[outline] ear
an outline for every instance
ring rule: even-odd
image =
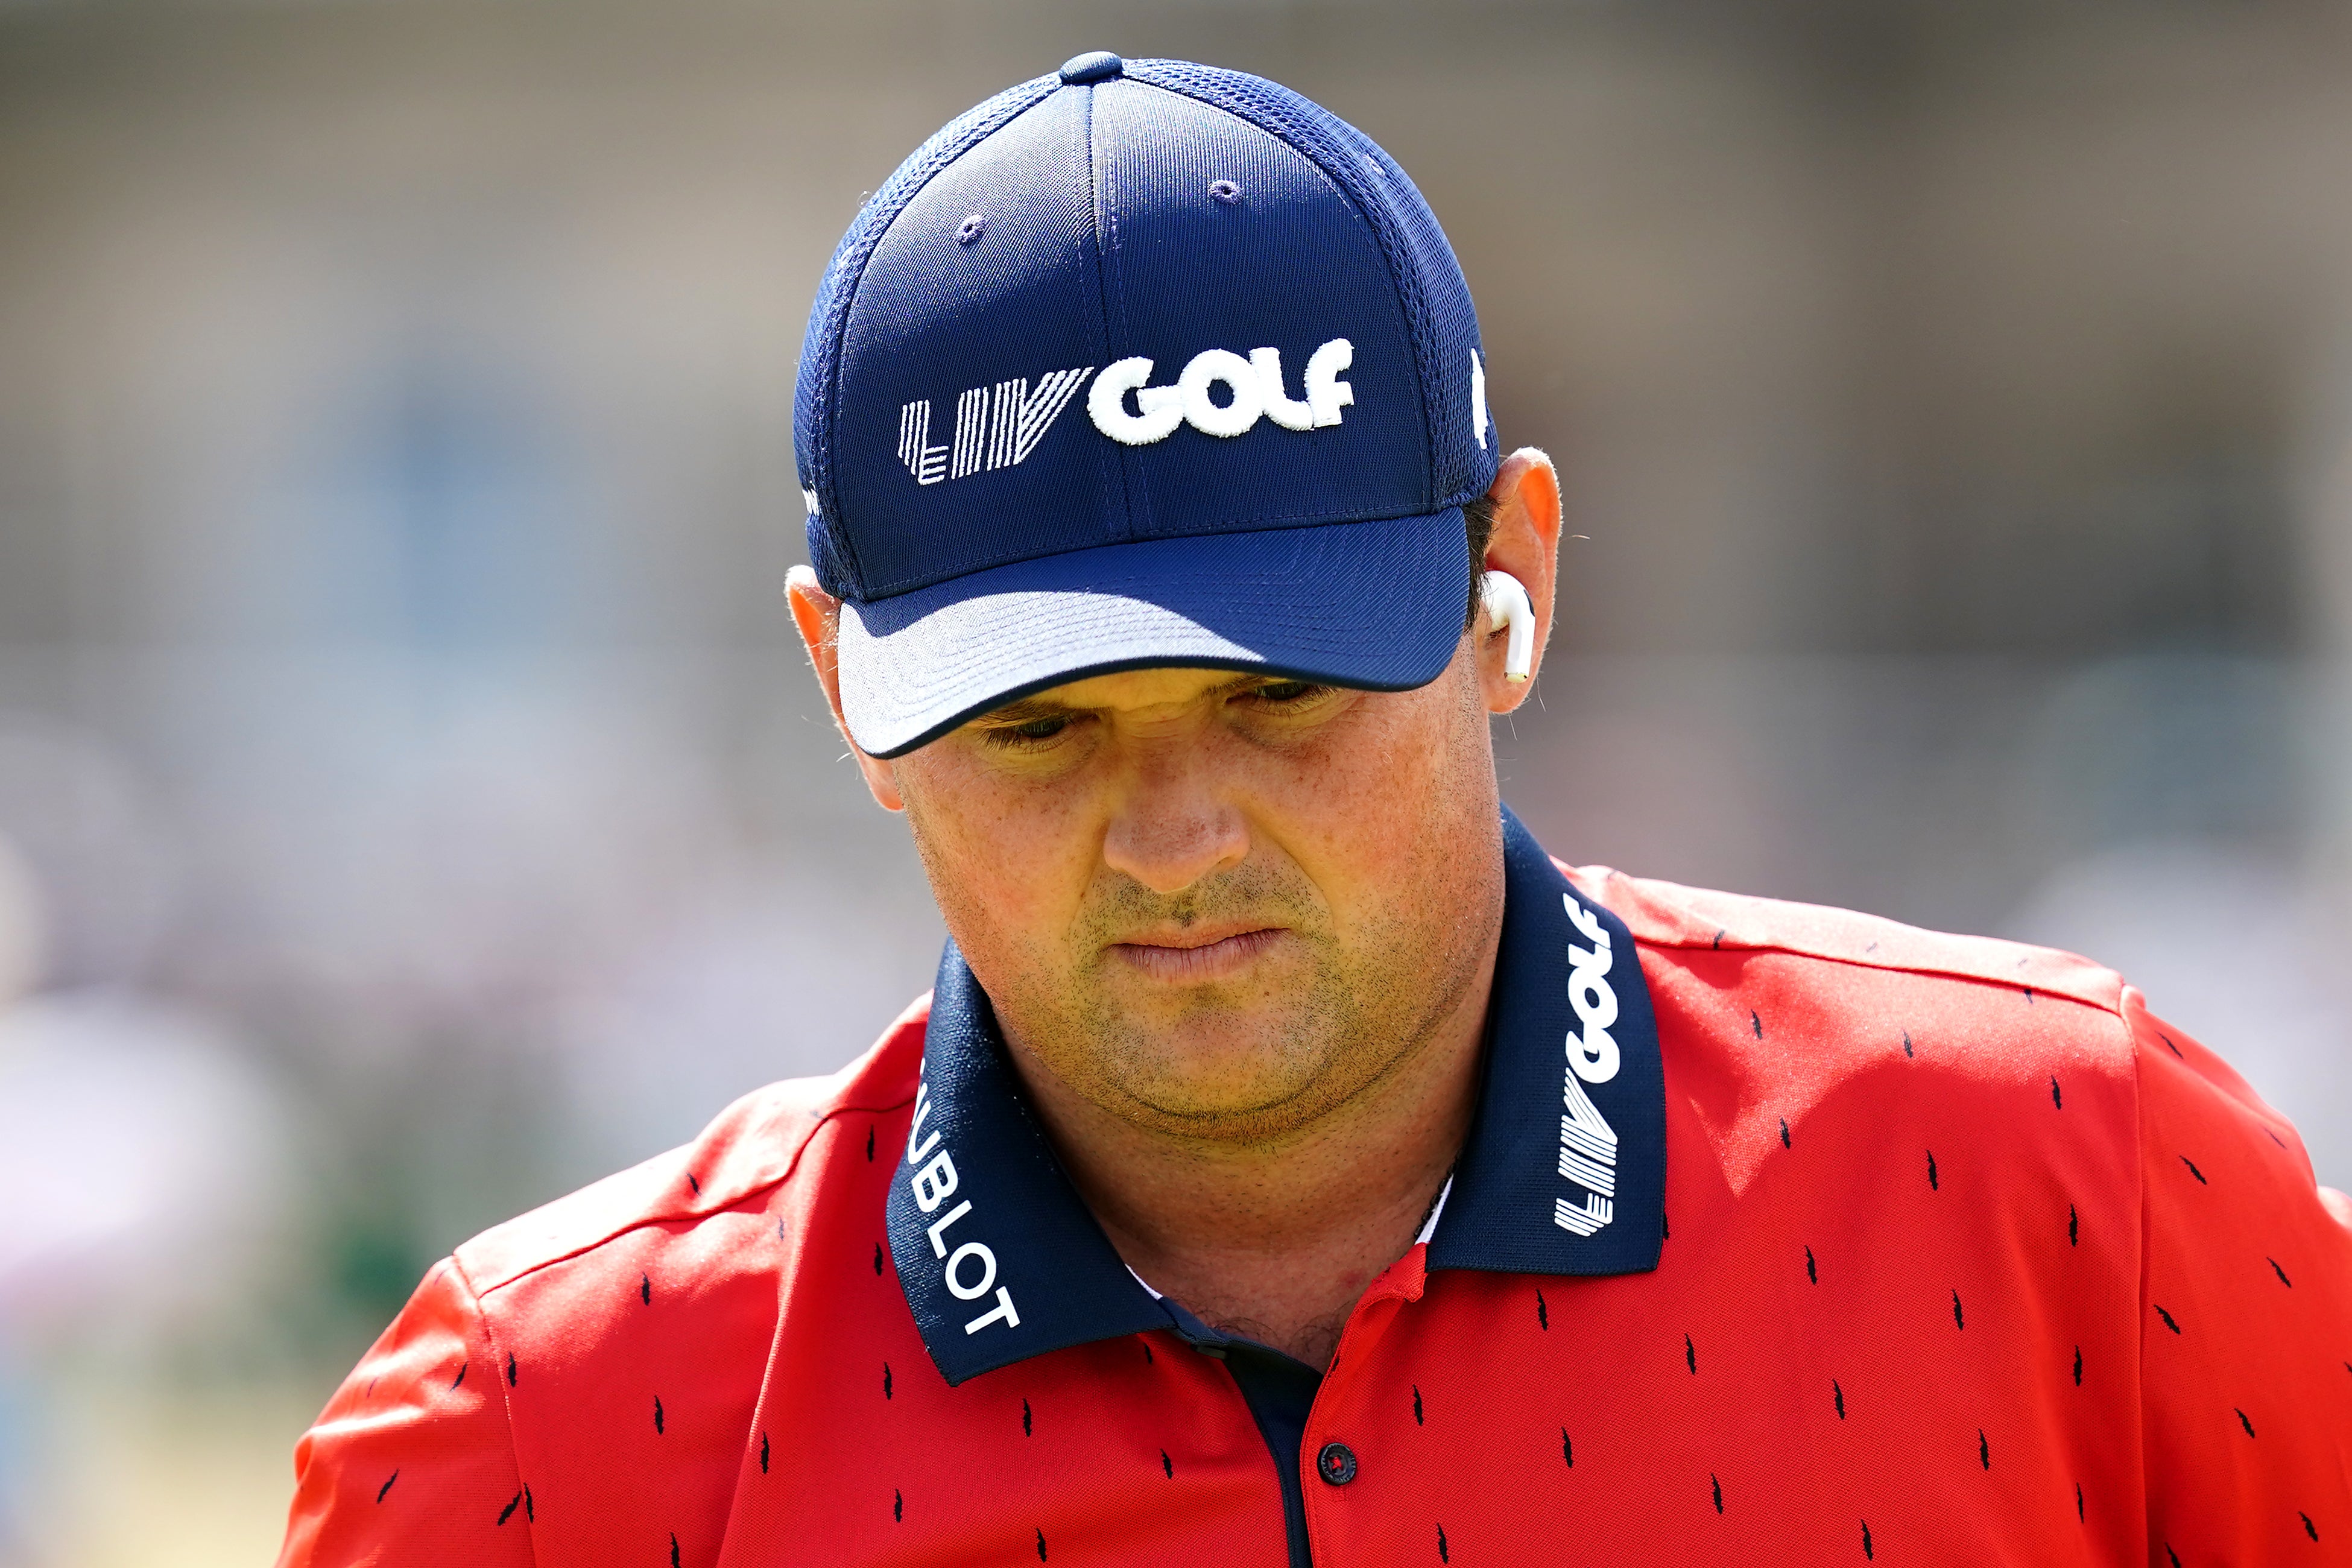
[[[1536,630],[1533,661],[1528,681],[1508,681],[1504,677],[1507,634],[1500,628],[1479,627],[1480,679],[1491,713],[1511,712],[1524,701],[1540,670],[1552,618],[1557,580],[1558,546],[1563,524],[1557,475],[1549,458],[1538,448],[1524,447],[1503,461],[1488,494],[1496,504],[1495,525],[1482,565],[1484,570],[1507,573],[1527,589],[1534,613]]]
[[[786,593],[791,611],[837,728],[878,805],[894,813],[904,809],[891,763],[866,755],[850,735],[844,718],[840,692],[837,642],[841,601],[822,589],[811,566],[796,564],[788,574]]]

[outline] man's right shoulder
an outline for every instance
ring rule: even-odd
[[[587,1258],[628,1238],[664,1237],[663,1251],[709,1222],[723,1216],[804,1206],[781,1202],[777,1188],[818,1186],[807,1164],[812,1144],[824,1129],[841,1119],[889,1113],[912,1102],[918,1083],[930,998],[928,993],[912,1003],[866,1052],[832,1075],[777,1081],[745,1095],[722,1110],[696,1139],[485,1231],[457,1247],[454,1261],[475,1295],[485,1298],[553,1266]]]

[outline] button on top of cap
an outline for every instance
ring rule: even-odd
[[[1061,82],[1071,85],[1087,85],[1121,77],[1124,63],[1120,57],[1108,51],[1094,51],[1078,55],[1066,61],[1059,69]]]

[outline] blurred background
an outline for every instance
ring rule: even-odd
[[[1507,5],[501,0],[0,0],[0,1565],[257,1563],[276,1549],[298,1433],[432,1259],[473,1231],[684,1139],[739,1091],[846,1060],[929,979],[940,932],[899,825],[869,805],[805,674],[779,590],[803,549],[789,430],[793,367],[814,281],[860,200],[931,129],[981,97],[1086,48],[1180,55],[1279,78],[1365,128],[1412,169],[1451,233],[1481,305],[1499,427],[1561,460],[1571,521],[1559,643],[1534,705],[1497,731],[1507,794],[1557,853],[1653,875],[2074,947],[2123,969],[2300,1122],[2325,1181],[2352,1185],[2352,1024],[2328,993],[2352,921],[2352,5],[2315,0],[1800,0]]]

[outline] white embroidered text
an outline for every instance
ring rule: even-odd
[[[1570,895],[1561,895],[1568,918],[1592,946],[1588,949],[1569,943],[1569,999],[1580,1028],[1566,1037],[1565,1114],[1561,1117],[1558,1174],[1585,1190],[1582,1204],[1573,1205],[1566,1197],[1555,1198],[1553,1223],[1580,1237],[1590,1237],[1612,1220],[1618,1138],[1588,1093],[1584,1085],[1607,1083],[1618,1074],[1620,1051],[1609,1029],[1618,1016],[1618,999],[1608,979],[1614,959],[1608,929]]]

